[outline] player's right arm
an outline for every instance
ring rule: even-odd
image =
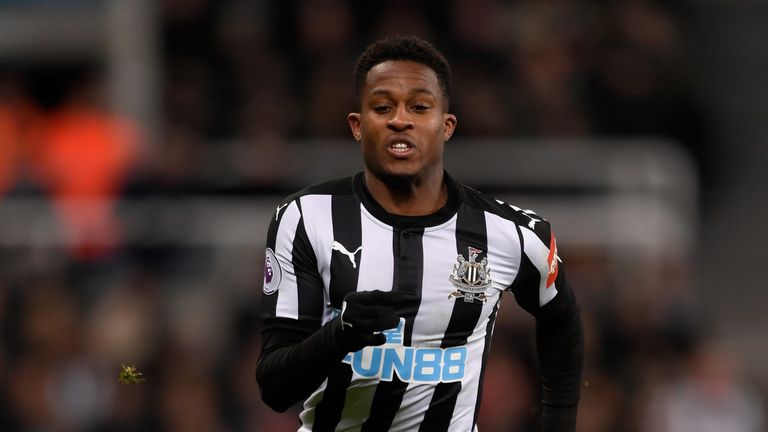
[[[386,338],[378,332],[397,326],[399,318],[396,313],[397,293],[369,292],[352,292],[346,296],[341,315],[322,325],[322,318],[324,311],[324,287],[318,269],[316,256],[304,226],[300,204],[297,200],[278,207],[268,232],[265,262],[264,294],[261,306],[262,351],[257,367],[256,376],[264,402],[277,411],[285,411],[296,403],[305,399],[321,384],[348,353],[356,351],[366,346],[383,344]]]

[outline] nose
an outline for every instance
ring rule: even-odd
[[[413,123],[405,106],[401,105],[395,109],[391,118],[387,122],[387,127],[392,130],[399,131],[403,131],[408,129],[413,128]]]

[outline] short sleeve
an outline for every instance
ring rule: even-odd
[[[263,291],[261,306],[261,317],[267,326],[287,320],[296,320],[301,328],[320,326],[324,306],[323,295],[324,287],[318,271],[316,255],[309,240],[302,215],[300,200],[296,200],[280,204],[270,222],[265,253]]]
[[[557,240],[549,222],[537,216],[536,223],[520,226],[521,244],[522,249],[519,273],[510,288],[515,295],[518,303],[526,310],[535,314],[538,309],[544,306],[554,299],[565,283],[560,259],[557,248]]]

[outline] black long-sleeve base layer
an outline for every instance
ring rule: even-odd
[[[542,399],[539,426],[539,431],[574,431],[576,426],[577,405],[579,400],[583,362],[584,340],[579,307],[571,290],[567,288],[561,290],[558,296],[536,313],[536,335],[542,385]]]
[[[300,327],[298,321],[282,318],[274,318],[265,322],[262,333],[263,345],[262,353],[257,366],[256,378],[261,390],[262,398],[267,405],[279,412],[284,412],[294,404],[307,398],[328,376],[330,372],[348,353],[341,344],[341,322],[337,317],[314,332],[310,329]]]

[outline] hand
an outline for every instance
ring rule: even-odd
[[[344,299],[340,316],[342,346],[345,352],[355,352],[366,346],[377,346],[386,343],[386,336],[379,332],[397,327],[400,317],[397,310],[404,300],[403,293],[396,291],[391,292],[373,291],[362,291],[348,293]]]

